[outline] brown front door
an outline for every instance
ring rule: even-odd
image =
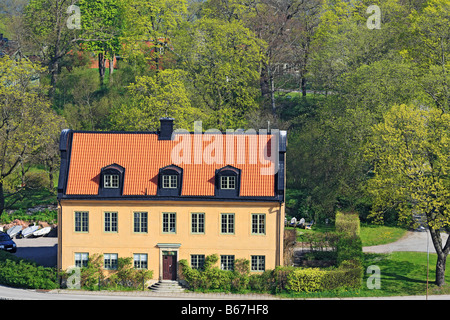
[[[177,262],[176,255],[171,254],[173,255],[163,255],[163,280],[176,280],[177,272]]]

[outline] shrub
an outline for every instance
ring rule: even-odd
[[[336,215],[335,228],[338,233],[342,233],[359,236],[360,234],[360,222],[359,217],[357,213],[347,213],[337,212]]]
[[[362,251],[362,242],[359,236],[342,236],[339,240],[337,244],[337,262],[339,266],[343,261],[348,260],[354,260],[359,262],[362,261],[363,254]]]
[[[47,173],[43,172],[26,172],[24,176],[24,182],[26,187],[32,189],[41,189],[48,188],[50,184],[50,181]]]
[[[149,270],[141,269],[137,269],[133,268],[133,260],[130,256],[125,258],[118,258],[118,267],[116,271],[111,275],[110,275],[106,281],[108,287],[118,288],[122,287],[127,288],[137,289],[142,286],[144,288],[146,280],[150,279],[153,275],[153,271]]]
[[[323,278],[325,277],[326,273],[317,268],[311,268],[303,269],[297,268],[289,273],[287,276],[287,281],[286,290],[293,292],[312,292],[319,291],[323,289]]]
[[[56,282],[56,278],[57,274],[54,268],[39,266],[33,262],[18,258],[7,252],[0,251],[0,283],[6,285],[19,288],[32,289],[56,289],[58,286]]]

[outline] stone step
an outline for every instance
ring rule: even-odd
[[[155,292],[167,293],[174,292],[183,292],[185,289],[176,281],[165,280],[161,280],[150,287],[150,291],[151,290]]]

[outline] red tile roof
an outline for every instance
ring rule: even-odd
[[[275,196],[275,180],[273,163],[269,160],[264,160],[264,151],[270,157],[271,143],[276,140],[272,135],[236,134],[229,140],[222,135],[223,144],[211,154],[224,160],[218,163],[210,163],[210,158],[202,157],[200,163],[195,164],[195,147],[194,138],[192,139],[191,148],[185,148],[184,152],[191,152],[191,163],[176,163],[175,159],[172,154],[175,147],[184,139],[201,136],[205,138],[203,142],[202,151],[196,154],[210,155],[213,144],[207,134],[198,135],[190,134],[185,134],[173,141],[167,140],[158,140],[158,133],[99,133],[73,132],[72,146],[66,193],[68,195],[97,195],[99,188],[99,180],[101,169],[106,166],[115,163],[125,168],[123,195],[156,195],[159,169],[172,164],[183,168],[183,175],[182,196],[214,196],[215,189],[214,184],[215,170],[228,165],[241,169],[241,181],[240,196],[263,197],[270,197]],[[227,141],[233,141],[234,147],[234,154],[230,153],[232,145]],[[257,143],[257,148],[252,148],[253,143]],[[244,138],[247,143],[241,143]]]

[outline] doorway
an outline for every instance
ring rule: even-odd
[[[162,256],[163,260],[163,280],[176,280],[177,278],[177,252],[175,251],[164,251]]]

